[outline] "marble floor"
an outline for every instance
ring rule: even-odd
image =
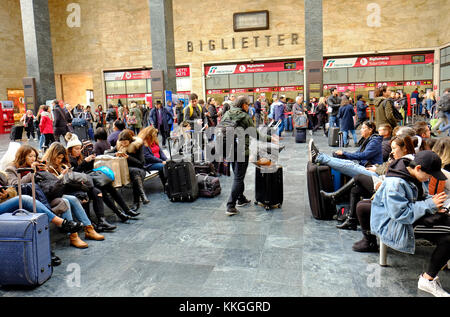
[[[88,241],[89,249],[80,250],[69,246],[68,238],[56,231],[52,232],[52,247],[64,264],[55,268],[52,278],[40,287],[33,290],[13,289],[0,289],[0,297],[46,296],[93,297],[101,296],[172,297],[299,297],[304,296],[353,297],[415,297],[432,296],[417,289],[418,276],[426,269],[433,247],[428,245],[418,245],[415,255],[402,254],[393,250],[388,251],[388,267],[378,267],[378,254],[355,253],[351,249],[352,244],[361,238],[361,231],[348,231],[335,229],[336,221],[316,221],[311,214],[308,198],[305,172],[307,161],[307,144],[295,144],[292,135],[284,133],[286,148],[280,155],[280,164],[284,166],[284,202],[282,208],[269,211],[254,205],[240,208],[241,213],[232,217],[225,216],[226,201],[230,192],[232,178],[221,176],[222,194],[214,199],[200,198],[193,203],[171,203],[163,193],[159,179],[154,179],[146,183],[146,191],[151,203],[141,209],[139,219],[122,225],[109,210],[108,219],[118,224],[118,229],[112,233],[105,233],[106,241]],[[246,196],[254,200],[255,167],[250,166],[246,179]],[[321,132],[316,132],[314,139],[321,150],[330,154],[334,149],[327,146],[327,141]],[[450,291],[450,274],[448,270],[439,274],[444,288]],[[8,136],[0,136],[0,157],[5,152],[9,141]],[[121,192],[131,202],[131,191],[126,189]]]

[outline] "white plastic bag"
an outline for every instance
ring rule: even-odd
[[[0,161],[0,171],[5,171],[8,166],[15,160],[15,156],[18,150],[21,146],[21,144],[17,142],[10,142],[8,149]]]

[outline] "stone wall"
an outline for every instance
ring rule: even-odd
[[[74,105],[81,104],[86,105],[86,89],[93,89],[93,79],[91,74],[87,73],[88,74],[68,74],[59,76],[54,81],[58,82],[57,89],[57,99],[59,100],[63,99],[67,103]],[[62,87],[62,92],[61,89],[61,85]]]
[[[20,4],[19,0],[2,0],[0,3],[0,100],[7,100],[7,89],[21,88],[23,87],[22,78],[26,76],[26,68],[24,46],[21,17]]]
[[[304,5],[302,0],[251,0],[245,1],[231,0],[226,2],[217,0],[173,0],[176,65],[191,65],[192,90],[203,95],[202,64],[243,60],[256,60],[304,57]],[[74,0],[49,0],[55,74],[91,73],[95,103],[105,103],[102,70],[152,67],[150,24],[148,0],[76,0],[81,9],[80,27],[69,27],[66,20],[70,14],[66,8]],[[449,14],[450,0],[347,0],[343,1],[323,0],[324,55],[354,54],[359,52],[396,51],[437,47],[450,42]],[[0,4],[0,64],[2,71],[0,81],[0,99],[10,86],[21,87],[21,79],[26,73],[19,0],[2,0]],[[270,29],[250,32],[233,32],[233,13],[268,9],[270,13]],[[368,27],[367,18],[375,13],[367,6],[372,3],[378,4],[380,11],[380,27]]]

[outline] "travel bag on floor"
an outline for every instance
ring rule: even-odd
[[[321,193],[320,195],[320,190],[324,190],[326,192],[333,192],[334,189],[331,172],[331,167],[323,165],[318,165],[308,161],[307,168],[307,183],[309,202],[313,217],[317,219],[324,220],[331,219],[336,212],[335,207],[331,201],[327,199],[323,199]]]
[[[88,127],[86,126],[73,126],[73,133],[78,137],[80,141],[88,140],[89,138],[88,131]]]
[[[47,215],[42,213],[36,213],[35,187],[34,180],[32,184],[33,204],[33,213],[27,211],[22,208],[22,198],[20,178],[21,173],[34,171],[31,169],[18,169],[19,181],[18,187],[19,191],[19,209],[12,213],[0,214],[0,285],[5,286],[11,285],[36,286],[41,285],[49,279],[54,271],[51,262],[50,240],[49,231],[49,220]]]
[[[198,174],[196,175],[197,179],[199,192],[199,196],[202,197],[210,198],[218,196],[221,192],[221,188],[220,181],[218,177],[211,176],[207,174]]]
[[[267,211],[273,207],[281,207],[283,200],[283,169],[281,166],[277,166],[275,172],[269,167],[261,167],[257,166],[255,174],[255,203],[263,205]]]
[[[306,137],[307,139],[306,132],[307,130],[303,128],[296,128],[295,131],[295,142],[298,143],[306,143]]]
[[[11,141],[21,140],[23,136],[24,127],[16,125],[16,126],[11,127],[10,138]]]
[[[339,145],[339,135],[340,129],[337,127],[330,127],[328,131],[328,145],[332,147],[338,147]]]
[[[187,201],[191,202],[196,200],[198,198],[199,192],[198,184],[193,163],[191,162],[176,162],[172,160],[171,147],[172,138],[168,138],[169,152],[171,160],[165,163],[164,170],[167,180],[167,184],[166,186],[168,198],[173,202],[183,202]]]

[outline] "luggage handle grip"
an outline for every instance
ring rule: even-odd
[[[19,213],[22,213],[27,215],[31,215],[31,213],[24,209],[19,209],[15,211],[11,214],[14,216]]]

